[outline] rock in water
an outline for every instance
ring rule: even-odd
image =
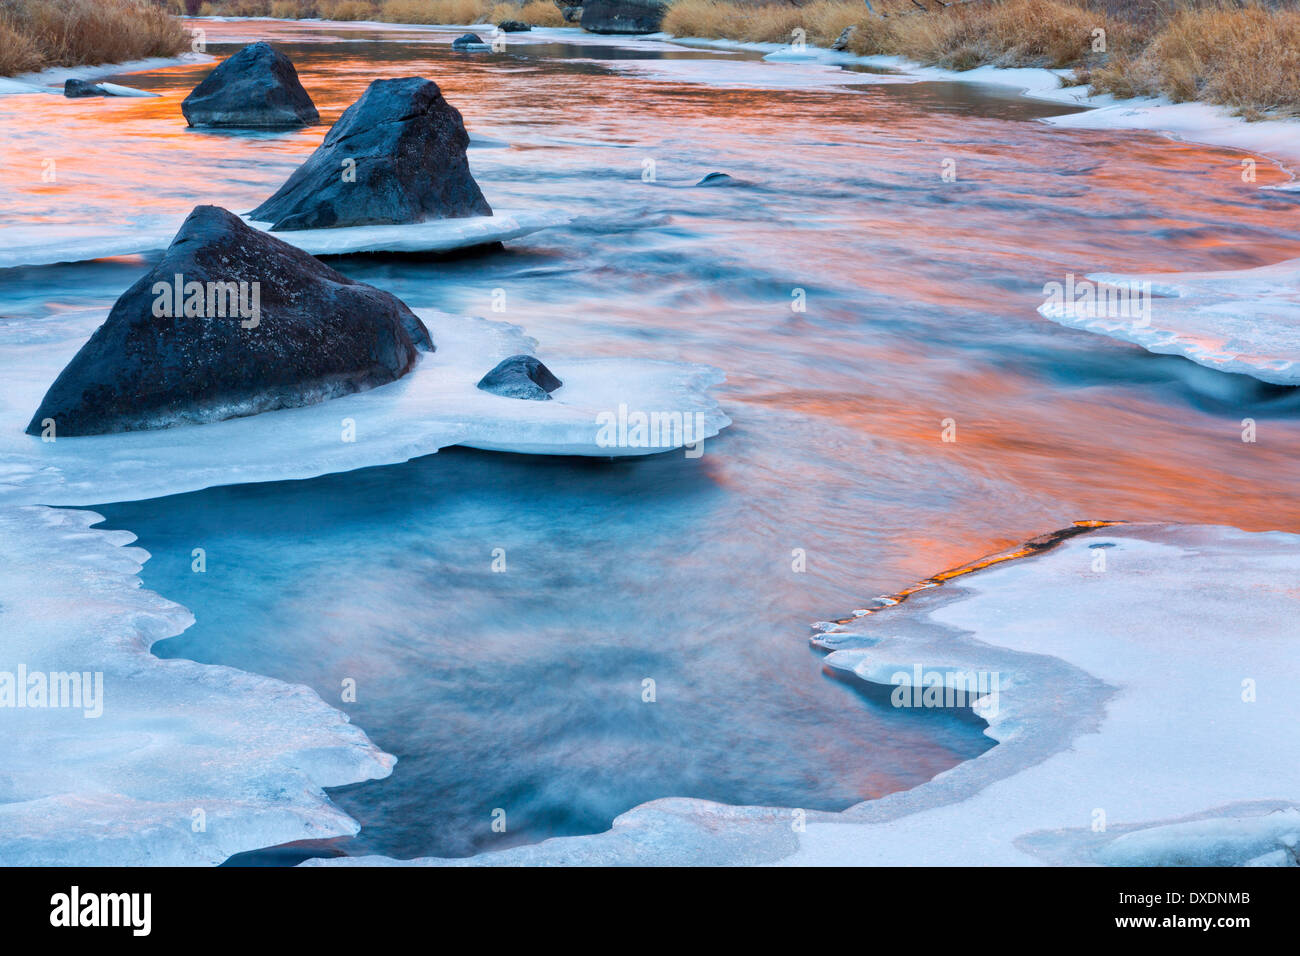
[[[476,33],[466,33],[452,41],[451,47],[456,50],[471,49],[477,47],[487,47],[488,45]]]
[[[64,96],[70,98],[77,98],[97,96],[109,96],[109,92],[101,86],[83,80],[70,78],[65,81]]]
[[[729,175],[725,173],[715,171],[709,173],[696,183],[695,186],[705,187],[724,186],[733,185],[738,182]]]
[[[563,383],[542,363],[535,356],[520,354],[505,359],[484,376],[477,384],[478,388],[504,397],[531,400],[551,400],[550,393],[561,387]]]
[[[635,34],[658,32],[668,5],[664,0],[585,0],[582,8],[581,27],[590,32],[604,34]]]
[[[465,152],[469,141],[460,112],[446,102],[434,81],[416,77],[373,81],[357,102],[350,106],[326,135],[321,145],[289,178],[276,193],[249,214],[253,220],[272,223],[273,231],[383,224],[407,224],[439,219],[492,215],[492,211],[471,174]]]
[[[182,101],[182,112],[191,127],[277,128],[295,127],[319,123],[319,115],[312,101],[302,86],[292,62],[265,42],[256,42],[245,47],[217,67]]]
[[[251,227],[230,212],[215,206],[198,206],[189,214],[161,261],[118,299],[108,316],[52,384],[26,431],[40,435],[45,420],[53,419],[56,438],[211,422],[275,409],[307,405],[392,382],[414,368],[418,347],[434,349],[424,324],[395,296],[341,275],[308,254]]]
[[[505,20],[497,23],[497,28],[502,32],[531,32],[531,26],[524,22],[516,20]]]

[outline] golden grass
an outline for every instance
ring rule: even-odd
[[[1245,9],[1222,7],[1181,11],[1171,18],[1139,55],[1114,60],[1090,75],[1095,90],[1123,96],[1163,94],[1176,101],[1200,100],[1229,106],[1257,118],[1261,111],[1279,111],[1293,114],[1300,110],[1300,11],[1293,9],[1271,9],[1255,6]]]
[[[563,18],[558,8],[548,0],[533,0],[523,3],[494,0],[384,0],[378,18],[387,22],[403,23],[452,24],[498,23],[508,20],[517,20],[536,26],[565,26]]]
[[[724,0],[676,0],[666,14],[662,29],[680,36],[718,37],[751,42],[791,42],[798,30],[809,45],[828,46],[849,26],[857,27],[847,43],[850,51],[861,54],[897,54],[929,64],[965,69],[988,63],[1006,66],[1069,66],[1091,57],[1095,29],[1105,30],[1108,45],[1127,43],[1134,29],[1123,28],[1104,12],[1063,0],[1005,0],[965,4],[923,14],[909,2],[878,0],[873,5],[886,16],[873,17],[862,3],[849,0],[818,0],[800,7],[775,4],[742,5]]]
[[[179,21],[165,9],[139,0],[0,0],[0,74],[5,75],[50,67],[120,62],[158,56],[173,56],[189,47],[191,39]]]
[[[40,69],[44,62],[39,50],[33,40],[4,21],[0,19],[0,77],[29,72]]]

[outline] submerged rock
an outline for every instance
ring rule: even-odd
[[[103,86],[79,79],[70,78],[65,81],[64,96],[70,98],[77,98],[97,96],[107,96],[112,95]]]
[[[278,128],[295,127],[319,123],[319,115],[311,99],[302,86],[292,62],[265,42],[260,41],[246,46],[216,67],[182,102],[182,111],[189,125],[195,127]]]
[[[722,172],[714,171],[705,176],[694,185],[703,187],[735,185],[738,181],[728,174]]]
[[[550,393],[561,387],[563,383],[535,356],[520,354],[505,358],[476,384],[478,388],[504,397],[529,400],[551,400]]]
[[[446,102],[435,82],[417,77],[373,81],[359,99],[346,110],[315,151],[272,196],[249,214],[253,220],[272,223],[272,231],[384,224],[407,224],[439,219],[492,215],[491,209],[470,172],[466,155],[469,138],[460,113]]]
[[[527,32],[531,31],[531,25],[521,21],[515,20],[504,20],[497,24],[498,31],[507,32]]]
[[[486,47],[490,46],[475,33],[466,33],[452,41],[451,47],[458,50],[471,49],[478,47]]]
[[[590,32],[604,34],[633,34],[658,32],[668,5],[664,0],[586,0],[582,8],[581,27]]]
[[[221,207],[199,205],[188,216],[161,261],[120,296],[108,316],[52,384],[26,431],[39,435],[51,418],[57,438],[211,422],[276,409],[307,405],[392,382],[414,368],[418,347],[434,349],[426,327],[403,303],[391,294],[345,277],[304,252],[252,227]]]

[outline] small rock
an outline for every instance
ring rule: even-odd
[[[451,45],[452,49],[458,50],[471,49],[477,47],[487,47],[488,45],[476,33],[466,33],[452,41]]]
[[[529,24],[516,20],[504,20],[497,24],[497,27],[500,31],[509,33],[514,32],[528,32],[532,30]]]
[[[850,25],[844,29],[832,45],[831,49],[837,51],[842,51],[846,50],[850,39],[856,30],[856,25]]]
[[[483,377],[477,384],[478,388],[504,397],[529,400],[551,400],[550,393],[561,387],[563,383],[535,356],[520,354],[505,359]]]
[[[69,79],[65,81],[64,96],[70,98],[77,98],[97,96],[107,96],[111,94],[102,86],[78,79]]]
[[[731,176],[725,173],[715,171],[708,174],[701,179],[696,185],[704,187],[711,186],[720,186],[731,185],[736,182]]]

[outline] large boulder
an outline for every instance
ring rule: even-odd
[[[319,123],[319,115],[311,99],[302,86],[292,62],[265,42],[256,42],[245,47],[217,67],[182,102],[182,112],[191,127],[290,128]]]
[[[426,79],[412,77],[373,81],[359,99],[345,111],[318,148],[273,195],[249,214],[253,220],[271,223],[273,231],[383,224],[404,224],[440,219],[492,215],[491,209],[470,172],[466,152],[469,140],[460,112],[445,101],[436,83]]]
[[[52,384],[26,431],[40,435],[45,419],[53,419],[57,438],[218,421],[275,409],[307,405],[392,382],[414,368],[418,348],[434,349],[426,327],[405,305],[391,294],[345,277],[304,252],[249,226],[232,213],[216,206],[195,207],[160,262],[119,297],[108,316]]]
[[[668,5],[667,0],[585,0],[582,7],[581,28],[590,32],[604,34],[637,34],[658,32]]]

